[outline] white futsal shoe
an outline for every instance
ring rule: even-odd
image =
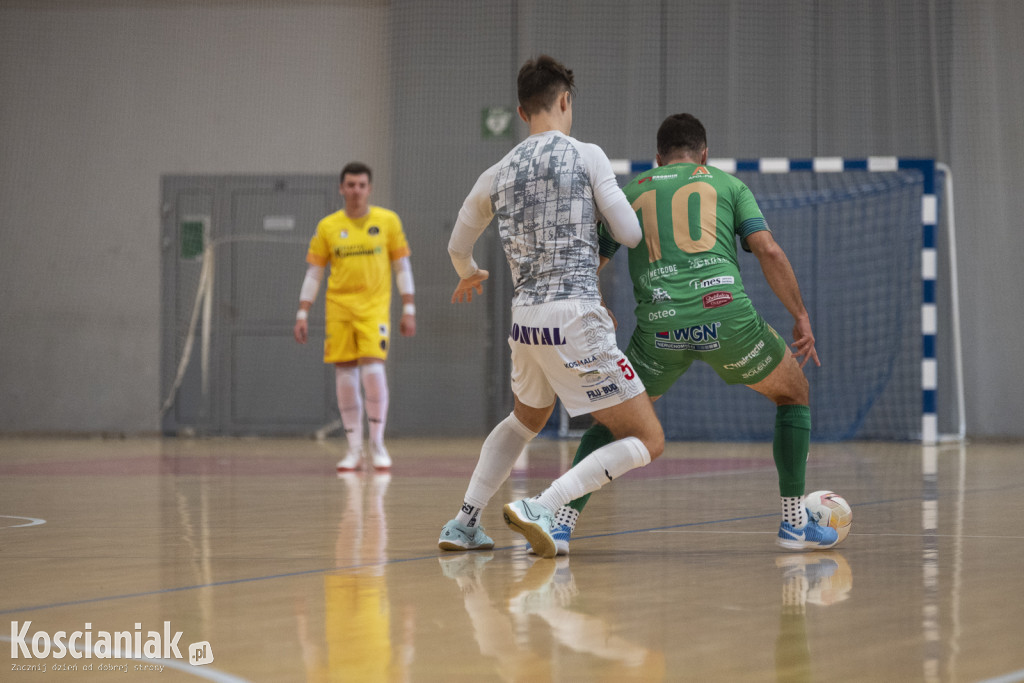
[[[342,472],[354,471],[360,469],[362,462],[363,455],[361,450],[350,449],[347,453],[346,456],[337,463],[337,471]]]
[[[532,499],[525,499],[504,505],[503,512],[504,520],[511,530],[523,535],[531,545],[532,552],[543,558],[554,558],[557,554],[557,546],[551,532],[554,522],[554,514],[544,506]]]
[[[379,470],[386,470],[391,468],[392,464],[392,460],[385,446],[382,444],[371,444],[370,448],[371,454],[371,462],[374,469]]]
[[[494,541],[485,532],[482,526],[469,527],[453,519],[446,523],[442,528],[438,544],[440,549],[454,551],[481,550],[489,550],[494,548]]]

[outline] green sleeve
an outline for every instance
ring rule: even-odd
[[[735,231],[740,240],[742,248],[747,252],[751,251],[747,244],[747,239],[751,234],[763,230],[771,231],[756,201],[753,194],[745,184],[739,183],[735,207]]]

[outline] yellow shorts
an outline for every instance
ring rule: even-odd
[[[326,320],[326,333],[324,345],[324,362],[330,364],[353,361],[362,358],[375,358],[386,360],[390,336],[390,326],[388,316],[368,319],[342,320],[333,318]]]

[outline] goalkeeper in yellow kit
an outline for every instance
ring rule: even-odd
[[[373,467],[380,470],[389,469],[392,461],[383,442],[389,397],[384,364],[390,343],[391,275],[393,271],[403,304],[399,328],[402,336],[413,336],[416,330],[413,280],[409,258],[410,250],[398,215],[393,211],[369,204],[373,172],[364,163],[352,162],[341,171],[339,191],[345,201],[344,208],[323,218],[311,240],[306,259],[309,265],[302,286],[294,330],[295,340],[300,343],[308,342],[308,313],[314,302],[326,267],[330,266],[326,295],[326,336],[324,346],[324,362],[335,364],[337,401],[348,442],[348,453],[336,466],[340,471],[357,470],[363,462],[363,423],[364,401],[369,430],[369,449]]]

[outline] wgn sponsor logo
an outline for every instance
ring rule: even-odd
[[[719,349],[718,332],[721,322],[715,322],[708,324],[701,324],[669,331],[655,333],[655,347],[670,350],[682,350],[709,351]]]

